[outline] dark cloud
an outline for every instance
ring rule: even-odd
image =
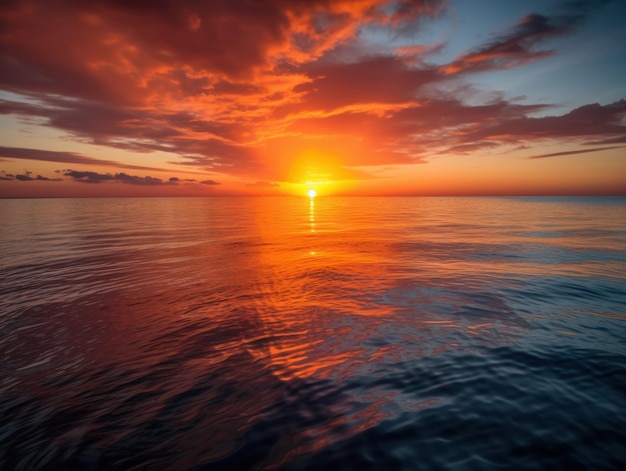
[[[610,2],[606,1],[569,1],[561,4],[558,12],[552,15],[544,15],[536,13],[532,13],[525,16],[507,33],[484,45],[480,46],[457,58],[443,69],[449,73],[459,73],[476,72],[488,70],[500,70],[520,66],[554,54],[553,50],[536,50],[539,44],[550,38],[570,33],[590,16],[592,12]]]
[[[141,177],[139,176],[129,175],[125,173],[105,174],[101,174],[91,171],[81,171],[69,170],[64,173],[65,176],[73,177],[74,181],[84,183],[97,184],[105,182],[115,182],[134,185],[147,186],[151,186],[174,185],[178,184],[177,179],[173,180],[163,181],[162,179],[149,176]]]
[[[52,178],[44,177],[40,175],[37,175],[36,180],[41,181],[63,181],[63,179],[61,178]]]
[[[146,185],[151,186],[160,185],[175,184],[175,182],[164,182],[162,179],[149,176],[142,177],[130,175],[123,173],[118,173],[114,175],[117,180],[123,183],[138,185]]]
[[[582,106],[560,116],[548,116],[535,118],[524,116],[508,119],[498,120],[492,123],[487,123],[479,128],[471,131],[460,138],[464,141],[474,141],[487,139],[505,142],[516,142],[522,140],[573,138],[581,139],[593,136],[601,136],[622,135],[626,130],[626,124],[622,121],[626,108],[626,100],[623,99],[617,102],[606,105],[601,105],[597,103]]]
[[[619,148],[621,147],[603,147],[599,148],[586,149],[578,150],[566,151],[551,153],[536,155],[527,158],[532,159],[539,159],[555,157],[588,153],[589,153]]]
[[[294,92],[305,94],[300,104],[289,106],[286,111],[294,111],[301,108],[330,110],[340,107],[358,104],[370,103],[393,104],[416,99],[416,93],[421,86],[435,81],[439,75],[435,69],[418,69],[409,67],[403,60],[392,56],[377,56],[365,58],[359,61],[347,64],[339,63],[320,65],[314,64],[303,69],[312,77],[313,81],[295,87]]]
[[[104,104],[80,100],[46,96],[40,98],[40,104],[20,103],[4,100],[0,100],[0,113],[43,118],[47,125],[66,131],[91,143],[131,150],[138,152],[165,151],[171,150],[167,144],[160,144],[168,139],[180,136],[181,132],[174,129],[168,122],[168,116]]]
[[[31,181],[36,180],[27,174],[17,174],[15,177],[16,180],[21,181]]]
[[[119,165],[112,161],[91,158],[72,152],[64,152],[43,150],[39,149],[21,148],[0,146],[0,155],[14,159],[22,159],[80,164]]]
[[[51,178],[40,175],[36,175],[36,177],[32,177],[32,172],[28,171],[25,171],[24,174],[20,174],[14,175],[10,174],[6,174],[2,177],[0,179],[4,180],[8,180],[29,181],[50,181],[57,182],[64,180],[61,178]]]
[[[68,169],[63,171],[63,175],[71,178],[76,182],[90,184],[113,183],[119,183],[140,186],[174,186],[178,185],[182,182],[193,183],[197,181],[193,179],[181,179],[177,177],[171,177],[167,180],[162,179],[149,176],[142,176],[130,175],[122,172],[118,173],[111,173],[103,174],[92,171],[80,171]],[[211,180],[207,180],[199,183],[206,185],[218,185],[221,183]]]
[[[565,34],[571,30],[571,24],[562,23],[552,18],[538,14],[529,14],[520,20],[510,33],[457,58],[443,69],[448,73],[473,72],[488,70],[505,69],[522,65],[552,55],[554,51],[546,50],[534,50],[536,45],[548,38]]]
[[[69,170],[63,175],[71,177],[76,181],[83,183],[92,183],[97,184],[106,181],[111,181],[115,180],[115,176],[110,174],[100,174],[96,172],[86,171],[79,171]]]
[[[450,146],[443,149],[438,153],[443,154],[448,154],[452,153],[457,154],[471,154],[478,151],[482,151],[499,147],[501,144],[497,142],[493,141],[476,141],[471,143],[459,144]]]

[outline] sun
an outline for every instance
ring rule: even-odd
[[[310,198],[314,198],[316,195],[317,194],[315,190],[313,189],[309,189],[307,192],[308,197]]]

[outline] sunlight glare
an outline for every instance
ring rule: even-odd
[[[308,197],[310,198],[314,198],[316,195],[317,194],[315,190],[313,189],[309,189],[307,192]]]

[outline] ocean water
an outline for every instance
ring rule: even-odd
[[[626,198],[290,198],[40,199],[0,201],[0,469],[239,470],[620,469],[626,468]]]

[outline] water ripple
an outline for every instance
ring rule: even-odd
[[[623,199],[431,198],[317,198],[314,204],[298,199],[215,198],[211,199],[3,200],[0,239],[0,368],[0,469],[52,469],[197,470],[234,469],[619,469],[626,466],[626,346],[626,206]]]

